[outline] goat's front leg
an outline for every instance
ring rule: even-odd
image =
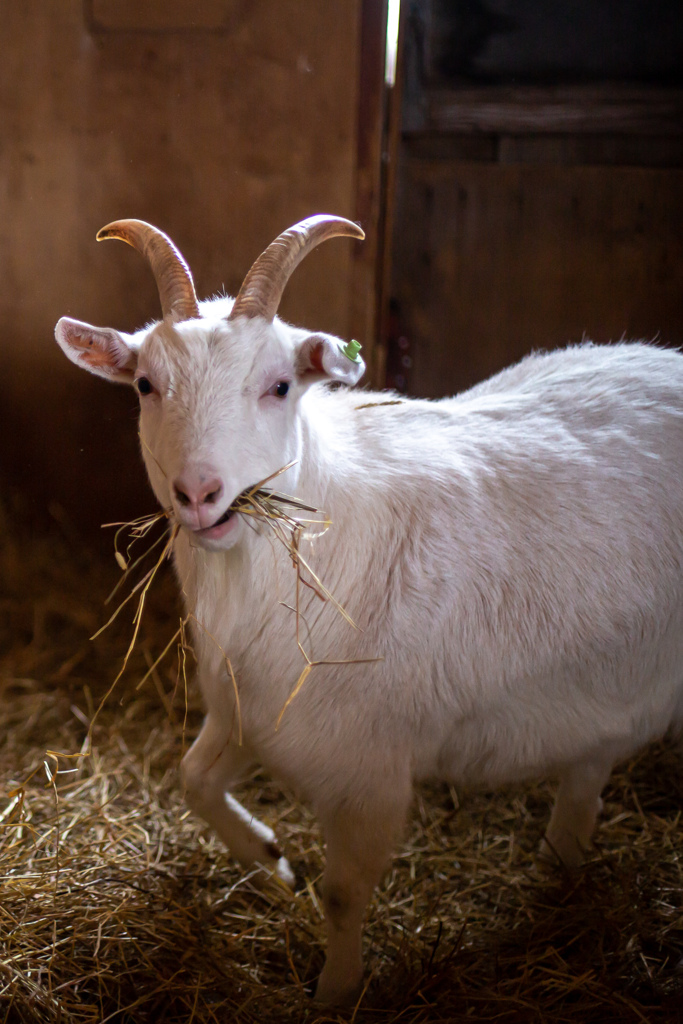
[[[293,885],[294,875],[286,858],[280,854],[273,830],[251,815],[228,791],[228,787],[243,778],[254,762],[231,738],[224,724],[215,716],[208,714],[199,735],[183,759],[181,768],[187,803],[193,811],[210,825],[236,858],[246,867],[259,865],[273,872],[289,885]]]
[[[363,976],[362,947],[362,928],[366,910],[374,889],[381,879],[396,842],[404,827],[408,803],[408,798],[403,806],[364,806],[362,810],[339,810],[321,820],[326,844],[326,864],[322,887],[328,941],[326,961],[316,989],[316,1000],[329,1005],[350,1005],[359,997]]]

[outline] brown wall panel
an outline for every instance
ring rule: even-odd
[[[38,506],[56,497],[76,519],[88,523],[140,507],[142,479],[137,467],[133,396],[86,377],[68,364],[53,342],[54,323],[63,314],[130,330],[159,315],[152,277],[139,256],[122,245],[94,243],[97,229],[111,219],[130,215],[155,222],[174,238],[192,266],[200,296],[235,291],[252,260],[279,231],[303,216],[322,211],[356,216],[356,126],[358,111],[360,0],[253,0],[232,4],[216,32],[221,4],[214,4],[214,22],[195,31],[181,20],[176,31],[165,6],[163,31],[126,30],[125,5],[115,4],[107,22],[107,0],[98,0],[97,11],[77,0],[26,0],[3,10],[3,59],[0,63],[0,365],[6,385],[0,414],[2,486],[28,488]],[[317,250],[294,275],[281,310],[292,321],[345,335],[349,333],[353,243],[339,239]]]
[[[533,349],[551,348],[588,337],[598,342],[657,337],[667,345],[683,345],[683,172],[679,169],[478,163],[462,161],[416,159],[404,150],[395,237],[393,287],[412,346],[412,392],[430,397],[453,393],[493,373]]]

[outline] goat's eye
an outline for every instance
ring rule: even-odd
[[[272,384],[261,396],[263,398],[270,397],[285,398],[291,388],[291,382],[287,380],[279,380]]]
[[[149,379],[145,377],[140,377],[135,382],[136,389],[141,396],[145,396],[151,394],[154,389]]]

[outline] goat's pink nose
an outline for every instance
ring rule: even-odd
[[[223,494],[223,484],[219,477],[214,476],[208,479],[203,475],[186,474],[174,480],[173,487],[176,498],[180,504],[186,507],[198,508],[203,505],[216,503]]]

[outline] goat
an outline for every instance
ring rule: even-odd
[[[130,335],[64,318],[56,325],[56,340],[73,363],[108,379],[134,385],[139,395],[142,455],[157,499],[180,526],[173,555],[188,610],[198,622],[193,639],[207,718],[181,766],[188,801],[244,865],[259,865],[292,884],[294,875],[270,828],[252,818],[228,791],[257,762],[313,804],[327,845],[322,891],[329,946],[316,997],[329,1005],[352,1001],[362,982],[362,923],[368,903],[404,827],[415,781],[432,779],[485,788],[545,775],[560,780],[543,850],[571,868],[579,865],[593,833],[603,788],[615,763],[683,721],[683,356],[643,343],[575,347],[530,357],[461,395],[438,401],[396,400],[325,386],[325,382],[358,383],[365,365],[339,338],[287,326],[275,314],[291,271],[313,246],[334,235],[364,237],[351,221],[323,215],[300,222],[278,237],[252,266],[236,298],[198,304],[189,268],[167,235],[141,221],[116,221],[97,236],[123,238],[146,255],[158,280],[163,320]],[[316,657],[353,663],[320,665],[280,716],[304,663],[294,638],[292,562],[231,508],[243,491],[289,464],[281,488],[327,511],[334,525],[305,549],[317,573],[361,628],[354,632],[332,607],[307,591],[300,609]],[[229,654],[239,687],[241,739],[236,732],[236,698],[221,651]]]

